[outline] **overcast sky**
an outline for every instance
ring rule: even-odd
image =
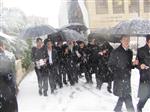
[[[47,17],[49,20],[49,24],[54,27],[58,27],[58,21],[59,9],[61,1],[62,0],[3,0],[3,3],[4,7],[13,7],[20,8],[23,12],[24,10],[25,14],[29,16],[32,15],[44,17]]]

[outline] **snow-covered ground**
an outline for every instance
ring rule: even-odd
[[[116,103],[118,98],[112,94],[108,93],[106,89],[107,89],[107,84],[104,84],[101,90],[101,91],[96,89],[95,79],[93,85],[88,85],[83,83],[85,82],[84,78],[80,79],[79,83],[72,87],[70,86],[65,86],[61,89],[57,89],[57,94],[53,95],[50,94],[50,90],[48,93],[49,97],[40,96],[38,95],[37,80],[36,76],[34,71],[30,73],[29,73],[27,77],[23,80],[19,87],[18,102],[19,108],[19,112],[86,112],[84,111],[91,112],[113,112]],[[139,80],[139,74],[137,69],[132,70],[132,91],[133,101],[135,108],[138,101],[137,95]],[[146,104],[144,110],[143,108],[143,112],[150,112],[150,99]],[[123,112],[127,112],[124,104],[123,108]]]

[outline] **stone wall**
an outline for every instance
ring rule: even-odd
[[[16,77],[17,85],[19,85],[19,84],[25,76],[26,74],[25,69],[22,68],[22,64],[21,60],[16,60]]]

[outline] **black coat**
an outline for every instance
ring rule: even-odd
[[[140,98],[150,97],[150,69],[144,70],[140,69],[140,68],[139,66],[140,76],[140,81],[138,95]],[[149,49],[148,45],[146,45],[143,47],[138,49],[137,55],[137,59],[138,59],[140,64],[138,65],[143,64],[144,64],[150,67],[150,47]]]
[[[103,55],[99,55],[98,53],[98,62],[97,60],[98,64],[98,72],[97,77],[103,82],[109,82],[113,81],[113,73],[111,73],[108,67],[108,63],[110,55],[113,49],[113,47],[111,46],[107,46],[103,49],[101,50],[107,50],[107,52]]]
[[[56,47],[55,48],[57,52],[58,60],[58,65],[62,64],[61,63],[62,53],[62,47],[58,46]]]
[[[89,57],[89,49],[88,51],[87,47],[83,47],[85,48],[79,48],[78,51],[81,56],[82,57],[78,58],[78,62],[79,62],[81,66],[90,66],[88,65]]]
[[[35,47],[32,48],[32,50],[31,57],[33,62],[38,61],[41,59],[46,59],[48,56],[46,49],[46,47],[44,45],[43,47],[39,49]]]
[[[32,60],[35,64],[35,67],[37,70],[36,61],[39,61],[41,59],[48,59],[48,54],[46,46],[43,46],[43,47],[39,49],[35,47],[32,48],[31,56]],[[42,70],[42,72],[47,72],[47,64],[46,64],[42,66],[41,65],[40,70]]]
[[[66,55],[63,51],[62,56],[62,62],[63,66],[68,66],[68,67],[73,63],[73,59],[71,51],[69,49],[69,51]]]
[[[12,85],[13,85],[11,80],[9,78],[10,73],[0,73],[1,74],[0,77],[0,112],[18,112],[18,108],[16,96],[16,93],[12,87]]]
[[[59,58],[58,53],[56,49],[52,48],[52,61],[54,66],[57,66],[58,62],[59,59],[57,58]],[[49,60],[48,49],[45,50],[47,50],[47,54],[46,55],[48,56],[47,63],[49,66]]]
[[[89,65],[92,66],[97,66],[98,62],[97,60],[97,56],[99,48],[97,45],[88,44],[87,46],[89,59],[88,62]]]
[[[126,52],[124,49],[121,45],[118,48],[113,51],[112,52],[109,59],[108,66],[110,67],[112,74],[113,72],[114,78],[114,82],[113,91],[114,95],[121,97],[131,94],[131,86],[130,82],[131,76],[131,69],[133,68],[132,64],[132,60],[133,54],[131,50],[129,48]]]

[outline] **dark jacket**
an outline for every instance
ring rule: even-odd
[[[45,59],[48,58],[48,53],[47,55],[46,47],[44,45],[43,47],[39,49],[35,47],[32,48],[32,50],[31,57],[33,62],[38,61],[41,59]]]
[[[69,69],[74,66],[74,63],[73,54],[70,49],[69,51],[68,49],[68,53],[65,54],[65,50],[63,48],[62,52],[62,56],[61,61],[62,59],[62,65],[67,69]]]
[[[139,67],[138,67],[140,72],[140,81],[138,95],[140,98],[144,98],[148,96],[149,98],[150,96],[150,69],[144,70],[140,69],[140,67]],[[150,67],[150,47],[149,49],[148,45],[146,45],[143,47],[138,49],[137,56],[138,61],[139,59],[139,63],[140,63],[139,66],[141,65],[140,64],[146,64],[145,65]]]
[[[114,82],[113,91],[114,95],[121,97],[131,94],[131,86],[130,82],[131,76],[131,69],[135,67],[132,66],[132,60],[133,54],[131,50],[129,48],[127,51],[120,45],[118,48],[113,51],[112,52],[109,59],[108,65],[110,68],[110,69],[114,76]]]
[[[47,50],[45,46],[43,46],[43,47],[39,49],[35,47],[32,48],[32,51],[31,56],[32,60],[35,64],[35,67],[37,70],[36,61],[39,61],[41,59],[48,59],[48,55]],[[47,69],[47,65],[46,64],[42,66],[41,65],[40,69],[45,71],[46,73]]]
[[[97,66],[98,62],[97,60],[97,56],[99,48],[97,45],[93,45],[89,43],[87,46],[89,59],[88,62],[90,65],[91,66]]]
[[[87,47],[83,47],[85,48],[79,48],[78,51],[81,56],[82,57],[78,58],[78,62],[79,62],[81,66],[87,66],[89,59],[89,49],[88,51]]]
[[[105,45],[100,48],[100,51],[103,50],[101,51],[106,50],[106,53],[102,55],[98,54],[98,62],[97,60],[98,64],[98,72],[97,77],[100,78],[101,81],[104,82],[111,82],[113,79],[113,73],[111,73],[108,67],[108,63],[110,55],[113,49],[113,47],[108,44],[109,45]]]
[[[56,49],[52,48],[52,61],[54,66],[56,66],[58,63],[58,51],[57,53]],[[47,59],[47,63],[49,66],[49,59],[48,57]],[[45,55],[48,55],[49,58],[48,52],[48,49],[45,50],[47,50],[47,54]]]
[[[57,50],[58,61],[58,65],[61,65],[62,51],[62,47],[58,46],[56,47],[55,48],[56,52]]]
[[[13,88],[12,90],[12,84],[9,78],[7,76],[11,73],[5,74],[7,73],[0,73],[1,74],[0,77],[0,106],[1,104],[0,108],[0,112],[18,112],[18,108],[16,96],[16,92],[15,92]]]

